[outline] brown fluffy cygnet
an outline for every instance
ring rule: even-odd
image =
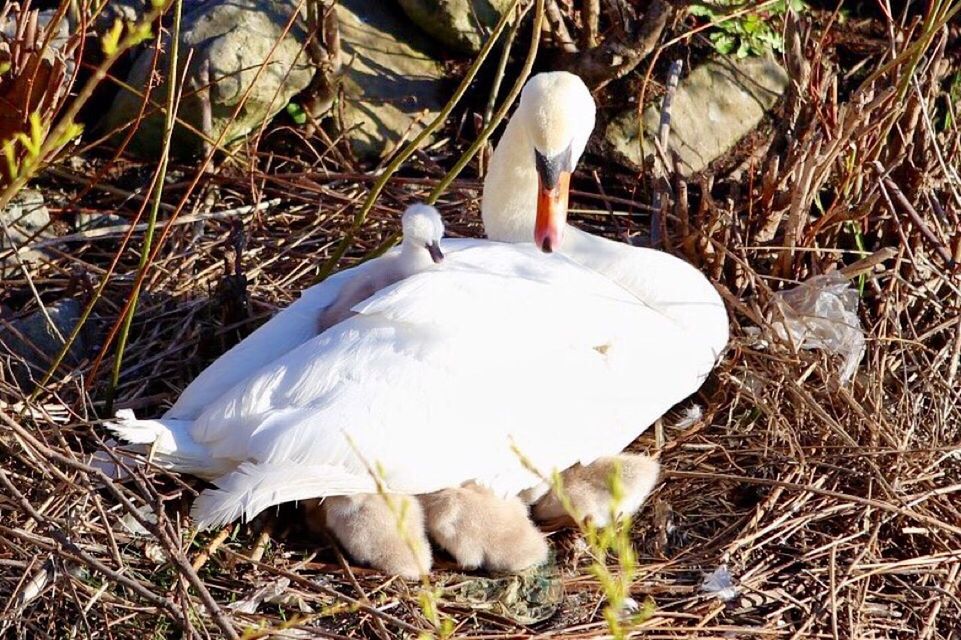
[[[576,465],[561,473],[563,490],[567,495],[576,514],[598,526],[610,525],[612,512],[611,477],[615,469],[619,466],[623,495],[616,511],[616,517],[632,514],[638,510],[655,486],[659,472],[659,463],[649,456],[638,454],[622,454],[615,456],[600,458],[586,466]],[[531,510],[535,521],[563,524],[571,524],[573,520],[562,505],[555,492],[551,490],[537,500]]]
[[[500,498],[489,490],[472,482],[461,487],[448,489],[419,497],[425,511],[429,536],[441,547],[450,553],[461,567],[468,569],[484,568],[495,571],[515,572],[542,563],[547,559],[548,547],[545,537],[530,520],[527,508],[517,497]]]
[[[316,532],[325,528],[332,534],[355,561],[368,565],[386,574],[397,575],[407,579],[415,579],[430,571],[432,560],[431,548],[426,535],[424,513],[418,500],[409,496],[398,495],[360,494],[362,495],[328,497],[321,500],[311,500],[305,502],[308,528]],[[386,499],[394,501],[394,510],[387,504]]]

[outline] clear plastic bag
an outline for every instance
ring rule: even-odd
[[[774,303],[776,307],[770,317],[772,328],[780,339],[803,349],[819,349],[841,356],[842,360],[839,370],[839,376],[842,383],[849,381],[853,376],[864,353],[866,343],[862,326],[857,314],[859,300],[857,291],[851,287],[846,276],[836,272],[831,274],[815,276],[795,287],[775,294]]]

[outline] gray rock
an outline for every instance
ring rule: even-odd
[[[680,157],[682,174],[688,175],[700,171],[735,145],[743,136],[752,131],[787,88],[789,79],[783,68],[769,57],[753,57],[738,59],[732,57],[711,61],[695,69],[679,83],[671,111],[671,131],[668,147]],[[660,119],[660,104],[648,107],[643,114],[644,138],[639,146],[637,112],[632,110],[614,118],[605,130],[604,141],[617,160],[635,168],[641,167],[644,157],[654,153],[652,138],[658,130]]]
[[[488,33],[496,24],[505,10],[509,7],[511,0],[399,0],[399,4],[411,19],[423,30],[443,45],[464,53],[477,53],[483,45]]]
[[[363,159],[378,159],[393,149],[398,140],[412,138],[438,114],[446,101],[444,67],[430,55],[430,44],[406,19],[402,13],[383,3],[364,0],[342,0],[337,5],[342,51],[344,104],[334,108],[340,115],[338,125],[346,134],[355,155]]]
[[[76,63],[73,50],[68,48],[71,39],[70,35],[72,27],[68,18],[62,18],[57,25],[57,29],[52,35],[49,42],[43,52],[42,59],[52,63],[58,59],[64,61],[67,77],[73,73]],[[9,46],[5,40],[8,39],[13,40],[16,34],[17,24],[15,18],[18,12],[14,11],[8,14],[0,24],[0,32],[4,37],[0,39],[0,52],[9,55]],[[37,22],[38,30],[46,29],[58,12],[54,8],[37,12]]]
[[[9,232],[14,245],[20,249],[21,260],[27,261],[35,259],[39,254],[35,251],[24,249],[24,245],[31,238],[40,239],[50,236],[43,230],[50,222],[50,216],[41,192],[31,189],[23,189],[12,199],[6,208],[0,210],[0,216]],[[12,253],[6,255],[10,245],[7,235],[0,226],[0,277],[7,277],[14,271],[19,269],[17,261]]]
[[[284,30],[292,14],[301,3],[297,0],[211,0],[195,6],[183,16],[180,40],[181,66],[193,49],[187,76],[187,87],[177,115],[199,131],[204,131],[204,103],[200,95],[192,95],[195,90],[209,85],[210,120],[206,135],[215,140],[226,130],[224,141],[228,144],[246,135],[285,107],[291,97],[301,91],[309,84],[314,72],[303,46],[306,36],[304,10],[284,37]],[[162,144],[163,114],[159,111],[145,119],[131,142],[131,150],[146,155],[158,154]],[[123,90],[115,100],[106,119],[107,128],[112,129],[133,121],[139,113],[141,98]],[[137,58],[126,81],[140,91],[145,87],[152,66],[153,50],[145,49]],[[185,127],[178,127],[175,131],[172,149],[178,155],[194,154],[202,149],[202,139]],[[152,100],[162,105],[167,91],[165,82],[153,90]],[[230,119],[250,85],[254,85],[234,122]],[[158,63],[166,78],[168,42]],[[279,39],[268,64],[258,74]]]
[[[110,28],[116,20],[128,23],[136,23],[141,17],[147,13],[149,4],[148,0],[110,0],[97,15],[94,19],[94,28],[101,33]],[[190,2],[184,1],[184,8],[188,6]]]
[[[52,330],[42,312],[39,310],[23,318],[11,321],[0,320],[0,363],[6,363],[10,367],[0,367],[0,377],[4,376],[4,370],[12,371],[16,381],[24,388],[36,383],[44,374],[63,344]],[[64,339],[68,338],[79,320],[83,310],[81,303],[73,299],[63,299],[45,307],[51,320]],[[69,366],[74,366],[91,354],[94,347],[94,330],[87,325],[80,333],[63,361]]]
[[[10,231],[14,241],[20,243],[50,223],[50,217],[42,192],[32,189],[22,189],[10,202],[6,208],[0,210],[0,216]],[[6,234],[0,233],[0,248],[6,247]]]

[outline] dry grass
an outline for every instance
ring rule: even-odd
[[[907,22],[902,40],[856,38],[864,65],[853,75],[838,70],[846,45],[824,14],[817,29],[789,28],[787,58],[797,83],[764,135],[688,185],[677,182],[665,237],[669,250],[684,254],[710,275],[728,301],[733,333],[730,350],[696,399],[704,416],[680,427],[676,415],[664,419],[663,483],[637,518],[634,533],[642,570],[633,597],[653,596],[657,610],[636,632],[644,638],[959,638],[961,633],[961,371],[961,279],[953,269],[961,257],[961,137],[958,126],[943,127],[951,65],[957,70],[958,34],[941,28],[919,51],[910,47],[927,37],[920,24]],[[95,420],[113,352],[106,347],[102,366],[63,367],[34,399],[5,375],[0,386],[0,635],[35,637],[254,636],[252,632],[383,638],[432,630],[414,587],[347,564],[330,542],[306,539],[288,508],[273,520],[193,538],[185,512],[197,484],[190,479],[140,472],[125,486],[107,482],[84,463],[101,442]],[[193,188],[194,166],[172,166],[166,214],[182,200],[187,203],[148,272],[117,393],[119,404],[149,415],[160,412],[203,367],[312,282],[367,193],[372,178],[350,163],[349,154],[279,125],[243,150],[244,164],[223,162]],[[853,383],[841,387],[832,358],[779,343],[761,350],[745,328],[761,326],[773,291],[889,246],[897,255],[864,278],[860,312],[869,346]],[[554,618],[529,628],[441,597],[441,612],[456,622],[456,633],[476,637],[594,637],[606,633],[598,587],[575,535],[562,531],[553,536],[566,597]],[[80,170],[65,163],[39,181],[67,218],[80,212],[109,211],[133,218],[153,167],[90,154]],[[29,275],[45,303],[73,295],[86,303],[120,250],[122,233],[68,235],[62,227],[59,241],[44,241],[47,257],[30,265]],[[425,196],[456,157],[456,144],[446,141],[414,157],[386,189],[340,267],[375,253],[392,234],[405,203]],[[595,167],[605,187],[583,176],[572,199],[577,224],[617,237],[646,222],[649,197],[635,192],[635,182],[591,155],[584,176]],[[116,321],[129,295],[139,255],[125,249],[93,311],[102,335]],[[479,236],[477,179],[463,179],[439,200],[451,235]],[[227,605],[278,579],[287,581],[287,604],[263,604],[255,615],[229,610]],[[722,563],[728,565],[741,593],[728,604],[699,591],[703,576]],[[23,272],[0,281],[0,301],[12,308],[37,309]],[[459,579],[441,566],[435,584],[449,587]],[[636,449],[655,449],[653,429],[635,443]],[[137,521],[151,536],[134,535]],[[297,599],[313,612],[298,613]]]

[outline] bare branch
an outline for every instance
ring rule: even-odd
[[[676,10],[674,6],[664,0],[653,0],[650,4],[635,32],[611,35],[601,44],[583,52],[563,55],[560,60],[561,67],[580,76],[592,90],[599,89],[612,81],[623,77],[630,72],[655,48],[667,23],[675,14]]]

